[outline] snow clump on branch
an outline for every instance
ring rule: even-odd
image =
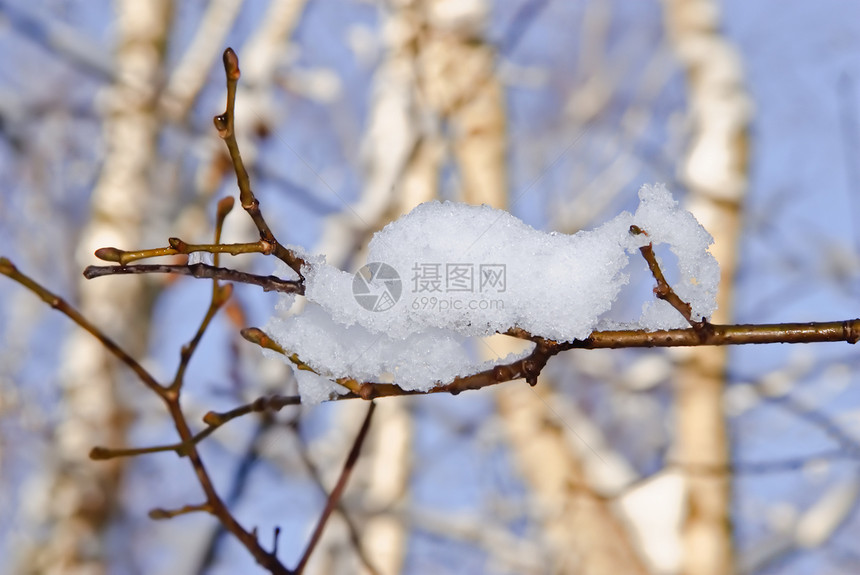
[[[427,202],[374,235],[368,247],[367,265],[354,275],[324,263],[324,258],[309,259],[305,269],[307,303],[299,314],[270,321],[266,332],[324,378],[304,371],[299,381],[303,401],[319,402],[344,389],[325,378],[350,377],[359,381],[392,381],[407,390],[426,390],[438,384],[491,367],[495,362],[480,362],[469,353],[469,340],[517,328],[545,338],[562,341],[586,338],[595,329],[618,326],[603,318],[630,277],[624,271],[640,246],[667,244],[678,260],[679,281],[672,286],[677,294],[691,305],[694,321],[709,317],[715,309],[720,267],[707,249],[713,239],[689,212],[682,210],[663,185],[643,186],[639,193],[640,204],[634,215],[626,211],[594,230],[570,235],[537,231],[503,210],[448,202]],[[640,319],[624,327],[649,330],[687,327],[687,321],[667,303],[655,298],[645,303]],[[288,308],[293,296],[286,296],[280,308]],[[645,234],[630,234],[631,225],[637,226]]]

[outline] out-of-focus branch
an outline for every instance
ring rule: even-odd
[[[70,25],[55,18],[48,12],[39,10],[35,4],[1,0],[0,5],[4,17],[10,19],[13,31],[26,36],[36,43],[55,53],[61,58],[100,78],[109,80],[114,77],[115,71],[108,53],[89,36],[84,34]]]
[[[362,425],[345,462],[337,482],[327,499],[326,504],[307,546],[294,571],[298,575],[302,573],[311,555],[319,541],[328,519],[337,506],[346,487],[350,475],[357,461],[362,446],[367,435],[376,405],[371,402]]]
[[[342,500],[337,503],[336,508],[340,515],[346,525],[350,540],[364,569],[371,575],[381,575],[369,555],[362,546],[362,535],[367,538],[367,524],[360,526],[356,525],[355,521],[348,513]],[[298,454],[307,468],[313,480],[321,491],[325,494],[326,490],[320,470],[310,456],[306,449],[300,449]],[[375,404],[377,411],[380,407],[379,404]],[[377,420],[382,416],[376,415]],[[367,454],[364,461],[368,460]],[[387,437],[388,441],[393,438]]]

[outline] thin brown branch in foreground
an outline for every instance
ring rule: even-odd
[[[216,279],[214,285],[210,304],[200,325],[192,340],[181,348],[179,365],[169,389],[172,391],[178,391],[182,386],[184,382],[184,376],[191,359],[205,332],[216,314],[230,298],[232,294],[232,284],[219,285]]]
[[[204,510],[217,517],[225,529],[233,534],[246,548],[260,565],[267,569],[272,573],[283,574],[290,573],[279,561],[275,553],[271,553],[262,548],[254,532],[248,532],[234,517],[216,490],[210,476],[194,441],[194,437],[181,406],[180,400],[186,371],[190,361],[216,313],[226,304],[232,294],[232,284],[220,285],[215,278],[209,306],[194,336],[181,350],[180,361],[172,382],[164,396],[167,407],[183,445],[185,455],[189,458],[198,480],[206,496],[206,502],[201,506],[186,506],[191,511]],[[223,221],[232,206],[222,201],[218,205],[214,246],[218,246]],[[180,249],[174,242],[170,242],[173,247]]]
[[[692,315],[692,309],[690,304],[682,300],[675,292],[665,278],[654,253],[652,243],[648,244],[639,248],[644,259],[645,259],[652,274],[657,283],[653,291],[656,297],[665,301],[681,314],[694,329],[702,329],[707,322],[704,320],[700,322],[693,320]],[[639,226],[631,225],[629,230],[631,234],[636,235],[642,234],[647,235],[647,231],[642,230]]]
[[[261,397],[250,403],[238,407],[226,412],[208,412],[203,418],[206,427],[192,436],[190,442],[180,442],[171,444],[138,448],[130,448],[116,449],[104,447],[95,447],[91,450],[90,457],[95,460],[104,460],[122,457],[130,457],[163,452],[174,452],[181,456],[185,456],[192,445],[196,445],[209,436],[222,426],[232,420],[252,413],[258,413],[270,411],[277,412],[287,406],[296,406],[301,404],[301,398],[297,396],[287,396],[275,395]]]
[[[181,360],[174,378],[164,397],[169,412],[181,440],[182,450],[181,454],[188,457],[206,497],[205,510],[217,517],[226,530],[235,536],[260,565],[274,574],[285,575],[291,572],[278,560],[275,554],[267,551],[260,545],[255,533],[247,531],[234,517],[218,493],[197,448],[197,444],[181,406],[180,400],[185,370],[199,342],[215,314],[226,302],[231,290],[223,289],[230,286],[219,286],[215,284],[211,302],[197,332],[190,342],[182,348]]]
[[[232,295],[233,289],[231,284],[220,285],[217,279],[213,279],[210,302],[205,315],[192,340],[181,349],[179,364],[169,390],[177,395],[177,399],[184,382],[184,376],[191,359],[216,313],[225,305]],[[220,248],[220,239],[224,220],[232,209],[233,203],[232,198],[228,201],[222,200],[218,202],[215,227],[213,248]],[[219,265],[217,259],[220,251],[214,250],[215,266]],[[171,246],[181,249],[175,245],[174,238],[171,238]]]
[[[101,260],[120,264],[124,266],[139,260],[182,254],[187,255],[197,252],[205,252],[216,254],[225,253],[231,255],[237,255],[258,253],[269,255],[272,249],[272,245],[261,239],[256,242],[227,244],[190,244],[178,238],[172,237],[168,239],[169,247],[128,251],[113,247],[105,247],[95,250],[94,255]]]
[[[180,386],[164,387],[141,365],[124,350],[61,298],[19,271],[9,259],[0,256],[0,273],[19,283],[34,293],[53,308],[61,312],[97,339],[115,356],[128,366],[150,390],[157,394],[166,405],[181,440],[180,445],[189,458],[206,497],[206,503],[201,506],[187,506],[187,512],[206,510],[218,518],[227,530],[231,532],[248,550],[259,564],[275,575],[286,575],[291,572],[279,562],[276,556],[262,548],[254,535],[243,528],[233,516],[216,491],[196,446],[195,438],[190,429],[180,404]],[[97,448],[90,454],[99,459],[108,459],[113,455],[108,449]],[[197,335],[201,337],[210,317],[208,313]],[[141,452],[156,452],[158,448],[145,448]],[[216,295],[212,300],[218,304],[216,308],[223,304]],[[190,359],[192,349],[185,354]],[[156,511],[156,515],[163,512]]]
[[[62,298],[48,290],[30,277],[20,272],[10,260],[4,257],[0,257],[0,273],[17,282],[31,291],[51,307],[61,312],[94,337],[110,352],[133,371],[145,385],[162,398],[166,390],[146,369],[100,329],[88,320]]]
[[[162,273],[184,275],[202,279],[212,279],[260,286],[266,292],[273,292],[304,294],[304,282],[293,280],[285,280],[274,275],[264,276],[234,270],[201,263],[188,265],[170,264],[143,264],[127,266],[118,265],[110,266],[89,266],[85,269],[83,274],[85,278],[90,279],[111,275],[120,275]]]
[[[559,342],[534,336],[521,329],[510,330],[507,335],[536,342],[537,346],[528,357],[443,383],[427,390],[405,390],[393,383],[357,382],[350,378],[339,378],[334,381],[350,389],[350,393],[338,396],[333,400],[344,400],[359,397],[366,400],[382,397],[444,393],[458,394],[464,391],[478,389],[518,379],[525,379],[529,382],[535,381],[549,359],[561,352],[573,349],[604,349],[711,346],[780,343],[800,343],[845,342],[853,344],[860,340],[860,318],[844,321],[801,323],[724,325],[706,324],[707,330],[691,328],[653,331],[637,330],[595,331],[587,339]],[[242,332],[249,341],[284,354],[301,369],[305,364],[294,354],[289,354],[258,328],[248,328]]]
[[[225,112],[214,118],[214,123],[219,135],[226,143],[237,178],[240,194],[239,198],[242,206],[251,217],[259,232],[261,239],[272,246],[272,253],[284,262],[298,274],[302,276],[301,268],[305,263],[303,259],[279,243],[264,218],[259,208],[259,202],[253,193],[250,183],[250,178],[241,156],[234,129],[234,110],[237,85],[240,77],[240,71],[238,57],[232,48],[227,48],[223,55],[223,62],[227,79],[227,103]]]

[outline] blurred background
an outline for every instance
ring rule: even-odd
[[[125,344],[158,377],[169,378],[208,304],[210,283],[186,278],[130,276],[85,281],[80,273],[97,247],[138,248],[164,246],[169,235],[200,243],[211,239],[215,201],[236,191],[232,168],[210,120],[224,109],[223,48],[233,46],[242,65],[236,129],[262,210],[282,243],[302,246],[346,270],[358,269],[371,234],[422,201],[445,199],[503,207],[536,228],[571,233],[597,225],[636,205],[636,191],[645,183],[664,182],[712,234],[723,275],[716,322],[827,321],[860,316],[860,5],[846,1],[584,0],[209,0],[0,0],[0,251]],[[310,564],[308,573],[585,573],[858,573],[860,416],[856,349],[844,343],[684,350],[571,351],[552,359],[535,389],[520,381],[458,396],[381,399],[368,442],[342,502]],[[171,453],[107,462],[89,461],[89,448],[170,444],[178,438],[161,404],[84,333],[17,284],[0,280],[0,553],[6,573],[138,574],[259,572],[250,555],[204,514],[153,522],[148,510],[199,502],[201,491],[188,463]],[[348,401],[236,419],[202,443],[202,452],[219,490],[242,523],[266,541],[279,526],[281,560],[295,566],[366,411],[365,403]],[[195,425],[208,410],[226,410],[268,393],[294,394],[297,385],[286,364],[268,360],[237,335],[240,327],[266,325],[278,297],[239,285],[231,305],[214,321],[189,369],[184,407]],[[615,304],[613,319],[635,319],[652,283],[642,262],[626,299]],[[225,242],[256,238],[246,215],[229,216]],[[224,259],[236,268],[269,275],[276,268],[269,258]]]

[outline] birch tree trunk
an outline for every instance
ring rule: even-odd
[[[386,54],[376,78],[368,131],[363,146],[368,181],[359,203],[329,221],[319,249],[333,265],[349,266],[355,255],[364,248],[372,232],[421,203],[439,197],[440,175],[450,144],[442,139],[443,125],[449,123],[453,128],[453,156],[460,179],[457,194],[462,202],[499,204],[497,198],[506,196],[504,117],[501,85],[492,74],[494,53],[485,45],[474,40],[481,35],[488,7],[481,1],[462,6],[434,0],[392,2],[383,20]],[[369,485],[364,503],[373,510],[405,505],[408,495],[412,422],[404,400],[381,403],[363,457],[365,470],[355,482]],[[380,573],[400,573],[405,558],[406,534],[400,513],[369,516],[362,534],[362,547]]]
[[[736,270],[741,210],[747,183],[749,107],[738,54],[719,29],[718,5],[711,0],[664,0],[666,26],[672,46],[686,71],[689,103],[689,118],[692,140],[682,167],[682,178],[690,193],[689,208],[716,240],[711,250],[721,266],[720,290],[717,299],[719,308],[711,320],[717,323],[729,323],[732,316],[732,292]],[[686,513],[682,527],[683,547],[682,573],[692,575],[730,574],[735,568],[731,518],[731,477],[725,472],[701,472],[708,468],[723,470],[730,464],[730,452],[723,406],[728,349],[724,347],[691,348],[684,356],[676,380],[676,458],[686,472]]]
[[[110,354],[88,332],[73,330],[63,349],[61,419],[56,430],[54,463],[48,483],[47,508],[40,511],[40,520],[46,524],[48,534],[38,547],[26,553],[27,571],[52,574],[107,574],[109,554],[103,537],[117,511],[123,467],[123,459],[93,464],[87,454],[94,445],[122,446],[130,420],[118,388],[121,372]],[[116,3],[117,45],[115,56],[115,83],[107,92],[104,128],[106,149],[103,165],[91,199],[91,216],[78,245],[78,266],[93,262],[92,250],[102,246],[140,246],[148,205],[149,187],[159,125],[154,109],[171,9],[169,0],[146,1],[120,0]],[[125,282],[120,290],[115,282],[81,281],[78,286],[80,311],[137,354],[144,350],[149,311],[141,281]]]
[[[529,498],[535,505],[548,551],[543,566],[551,572],[596,575],[621,573],[632,574],[647,572],[624,522],[610,503],[603,499],[590,488],[579,456],[565,438],[564,430],[553,420],[547,402],[553,402],[550,382],[542,376],[537,387],[532,388],[519,383],[495,393],[500,418],[518,466],[531,491]],[[508,208],[508,187],[505,157],[506,138],[505,113],[501,83],[494,74],[492,53],[484,46],[478,46],[471,55],[461,54],[450,62],[463,62],[477,71],[464,78],[480,77],[473,99],[460,105],[455,116],[458,138],[455,148],[463,178],[463,200],[472,203],[485,203],[500,209]],[[487,357],[500,356],[519,350],[519,346],[503,335],[489,338],[486,348]]]

